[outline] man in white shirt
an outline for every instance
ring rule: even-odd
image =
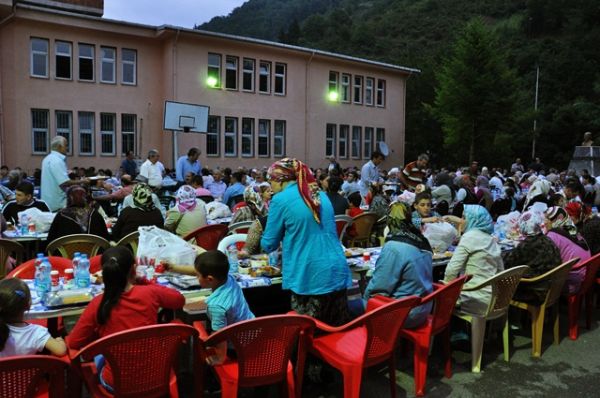
[[[361,196],[365,197],[368,194],[370,186],[375,183],[382,182],[379,172],[378,165],[382,163],[385,157],[382,153],[378,151],[374,151],[371,156],[371,160],[363,165],[361,171],[360,184],[359,184]]]
[[[148,180],[148,185],[154,188],[158,189],[162,187],[162,181],[163,177],[164,169],[159,161],[160,156],[158,151],[154,149],[149,151],[147,160],[141,165],[139,174],[144,177]]]

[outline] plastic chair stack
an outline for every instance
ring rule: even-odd
[[[28,398],[39,397],[61,398],[66,396],[65,383],[65,373],[69,365],[69,363],[54,357],[42,355],[27,355],[0,359],[0,397]]]
[[[208,225],[199,228],[189,233],[182,239],[186,241],[194,240],[196,245],[201,247],[206,250],[213,250],[217,249],[219,242],[226,236],[228,232],[228,228],[226,225],[218,224]]]
[[[223,398],[234,398],[238,396],[238,388],[249,387],[278,383],[282,384],[282,392],[287,390],[288,397],[301,397],[301,392],[307,341],[314,328],[314,322],[310,317],[295,315],[276,315],[262,317],[237,323],[220,330],[209,336],[200,322],[193,323],[200,335],[199,354],[199,364],[204,364],[208,353],[207,348],[215,346],[222,342],[229,342],[235,350],[237,359],[227,358],[224,363],[212,367],[220,380]],[[296,347],[296,376],[290,360],[291,356]]]
[[[586,309],[586,328],[591,329],[591,322],[593,303],[593,292],[592,288],[596,279],[597,272],[600,266],[600,253],[575,266],[571,269],[574,270],[586,267],[586,274],[578,292],[567,296],[568,305],[569,327],[569,336],[571,340],[576,340],[578,336],[579,327],[578,323],[582,300],[585,299]]]

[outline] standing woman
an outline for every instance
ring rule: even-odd
[[[477,205],[464,205],[463,220],[455,220],[454,216],[445,217],[452,222],[461,222],[465,224],[464,232],[452,257],[445,270],[444,283],[448,283],[463,273],[472,275],[472,279],[466,283],[464,287],[476,286],[499,272],[504,270],[500,247],[491,235],[493,231],[493,219],[485,207]],[[466,312],[481,314],[487,309],[491,298],[491,285],[483,289],[471,292],[462,292],[459,298],[458,305]]]
[[[271,202],[267,223],[261,242],[262,247],[267,253],[276,250],[282,241],[282,262],[283,288],[291,290],[291,308],[299,313],[312,316],[331,325],[338,326],[350,320],[347,303],[346,288],[351,284],[351,275],[337,235],[333,208],[326,194],[319,191],[314,177],[306,165],[297,159],[285,158],[273,164],[269,169],[268,174],[275,194]]]

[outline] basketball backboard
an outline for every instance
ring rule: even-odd
[[[170,101],[165,101],[164,118],[164,130],[179,131],[201,133],[206,133],[207,131],[209,108],[208,106]]]

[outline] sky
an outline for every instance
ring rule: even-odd
[[[173,25],[188,28],[193,28],[194,24],[201,24],[208,21],[215,16],[226,16],[235,8],[243,4],[247,0],[142,0],[104,0],[104,17],[106,18],[157,26],[165,24]]]

